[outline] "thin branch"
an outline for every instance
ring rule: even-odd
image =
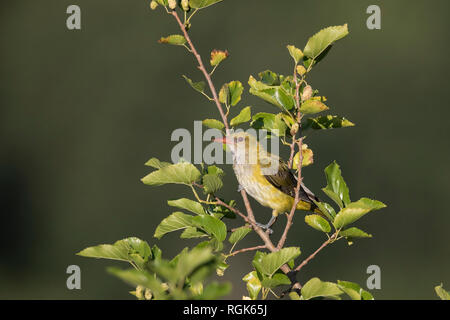
[[[232,253],[227,255],[227,257],[235,256],[236,255],[240,253],[248,252],[249,251],[253,251],[266,248],[266,246],[264,245],[258,245],[260,246],[251,247],[242,249],[235,251]]]
[[[252,226],[253,230],[255,225],[256,227],[256,223],[255,222],[250,220],[247,216],[237,209],[227,204],[217,197],[216,198],[216,203],[220,205],[227,208],[228,209],[239,215],[246,222],[248,223]]]
[[[227,118],[224,112],[221,104],[218,97],[217,92],[212,82],[211,77],[204,65],[201,57],[194,46],[190,38],[184,25],[180,19],[176,11],[171,11],[170,13],[176,20],[188,43],[191,50],[197,61],[199,65],[198,67],[202,72],[208,84],[213,97],[214,102],[215,102],[221,116],[227,132],[228,134],[229,128]]]
[[[175,10],[170,12],[170,14],[175,18],[199,65],[198,67],[202,72],[208,84],[213,97],[213,99],[218,109],[225,127],[227,135],[230,130],[228,125],[227,116],[224,112],[218,97],[217,92],[209,74],[206,69],[201,58],[191,40],[184,25]],[[247,216],[238,210],[230,206],[216,197],[217,203],[226,207],[242,217],[245,221],[249,223],[265,244],[265,247],[272,252],[280,250],[271,242],[269,235],[262,230],[256,223],[254,215],[246,194],[245,190],[241,190],[241,194],[247,211]],[[280,268],[285,274],[291,274],[292,270],[286,264]]]
[[[311,260],[324,248],[329,244],[333,242],[339,238],[337,238],[338,232],[337,230],[332,236],[328,239],[315,251],[308,257],[299,264],[294,270],[296,272],[298,272]]]
[[[293,223],[293,217],[297,206],[300,200],[300,194],[302,179],[302,165],[303,161],[302,146],[303,139],[301,136],[301,123],[300,100],[299,90],[303,79],[299,82],[297,78],[296,67],[295,65],[294,70],[294,80],[296,84],[296,92],[295,99],[297,110],[297,121],[298,129],[293,132],[293,136],[291,146],[291,156],[289,162],[290,169],[292,167],[293,161],[293,155],[295,152],[295,143],[298,147],[299,153],[299,160],[297,166],[297,185],[295,191],[295,196],[294,201],[289,214],[288,213],[286,225],[282,235],[278,243],[277,248],[280,249],[283,247],[286,241],[288,232],[291,227]],[[300,134],[300,139],[296,140],[296,136],[297,130]]]

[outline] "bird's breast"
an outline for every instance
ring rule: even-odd
[[[249,195],[259,202],[263,206],[269,207],[280,212],[285,212],[289,210],[293,203],[293,198],[274,187],[261,173],[261,171],[258,165],[234,165],[233,167],[239,183]]]

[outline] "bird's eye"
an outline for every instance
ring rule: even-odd
[[[238,140],[240,142],[241,142],[245,139],[243,137],[239,137]]]

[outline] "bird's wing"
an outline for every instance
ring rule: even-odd
[[[297,179],[289,168],[287,164],[280,159],[278,171],[274,174],[268,175],[264,175],[267,181],[275,187],[284,193],[294,198],[295,198],[295,189],[297,185]],[[300,193],[300,200],[310,203],[314,203],[313,200],[318,201],[320,200],[302,183]]]

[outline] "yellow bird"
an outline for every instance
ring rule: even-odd
[[[269,222],[265,225],[258,223],[261,228],[268,229],[271,233],[270,227],[276,220],[278,214],[289,212],[293,206],[297,182],[296,178],[285,162],[277,156],[268,152],[261,146],[253,135],[245,132],[237,132],[220,139],[214,140],[226,144],[229,148],[233,156],[233,168],[240,186],[252,197],[262,205],[272,209],[272,216]],[[300,200],[296,207],[298,210],[321,212],[313,202],[319,200],[302,182],[300,193]]]

